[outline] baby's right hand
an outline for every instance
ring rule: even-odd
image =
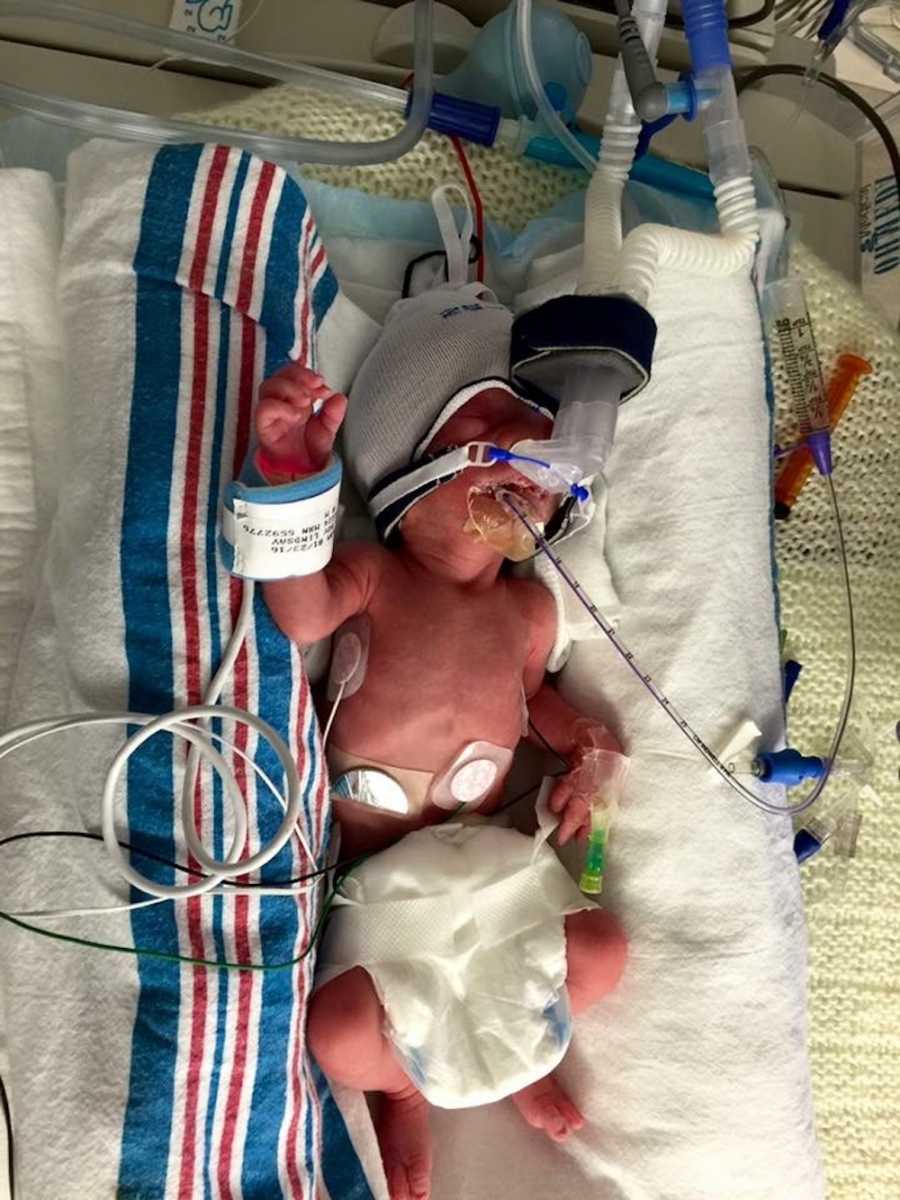
[[[260,451],[260,467],[270,479],[274,474],[295,477],[313,473],[323,469],[327,463],[338,431],[345,415],[348,401],[343,394],[332,391],[318,373],[296,363],[290,363],[262,384],[256,416],[256,430]],[[321,405],[317,413],[312,410],[319,401]]]

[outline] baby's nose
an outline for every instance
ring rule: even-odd
[[[546,418],[532,423],[526,422],[517,422],[499,427],[489,437],[494,444],[506,450],[513,448],[518,443],[529,440],[542,440],[550,437],[552,432],[552,423]]]

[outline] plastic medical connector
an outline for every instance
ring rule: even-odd
[[[658,81],[653,58],[647,50],[635,16],[628,6],[627,0],[617,0],[619,41],[621,60],[635,113],[644,122],[651,122],[671,114],[685,114],[689,120],[696,114],[699,102],[712,99],[713,93],[699,93],[690,79],[667,85]]]
[[[728,32],[727,12],[723,0],[684,0],[682,8],[685,31],[689,46],[695,85],[714,96],[704,114],[704,129],[710,176],[714,184],[751,176],[751,165],[742,121],[739,114],[733,77]]]
[[[845,861],[855,857],[862,823],[862,817],[856,795],[851,800],[828,807],[821,813],[815,812],[804,820],[802,827],[796,831],[794,839],[794,852],[798,862],[803,863],[813,857],[830,841],[835,855]]]
[[[796,831],[793,845],[794,853],[798,863],[804,863],[817,854],[831,835],[832,830],[825,828],[822,823],[814,819],[810,819],[808,825]],[[812,825],[812,829],[807,826]]]
[[[429,129],[447,135],[459,136],[471,142],[489,147],[495,144],[501,121],[501,111],[498,107],[437,92],[433,95],[427,123]],[[408,114],[412,101],[411,97],[406,109]]]
[[[606,747],[607,731],[586,720],[578,723],[588,744],[582,748],[578,765],[573,773],[572,781],[574,792],[589,798],[591,806],[591,825],[579,887],[587,895],[597,895],[602,891],[610,832],[616,816],[631,761],[624,755]]]
[[[783,665],[783,692],[785,704],[787,703],[803,669],[802,664],[793,659],[786,659]]]
[[[601,893],[606,863],[606,852],[608,836],[608,830],[603,827],[591,830],[588,840],[585,862],[579,882],[579,889],[587,895],[596,895]]]
[[[795,786],[807,779],[819,779],[826,771],[826,760],[819,756],[805,756],[793,749],[785,749],[778,751],[764,752],[757,755],[753,767],[754,773],[762,782],[779,783],[788,787]]]

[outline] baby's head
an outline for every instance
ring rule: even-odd
[[[553,426],[550,409],[514,393],[508,381],[512,315],[480,284],[458,289],[440,288],[397,303],[389,314],[381,336],[356,376],[343,432],[346,456],[383,539],[401,534],[408,545],[439,533],[449,554],[470,552],[475,539],[464,530],[471,517],[470,494],[473,490],[496,490],[507,484],[527,496],[535,518],[545,522],[556,508],[556,500],[530,485],[509,463],[485,467],[469,466],[463,452],[455,457],[453,451],[477,441],[509,448],[522,441],[547,439]]]

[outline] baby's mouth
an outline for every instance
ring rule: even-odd
[[[470,488],[467,499],[468,519],[464,527],[464,532],[485,543],[511,561],[518,562],[533,556],[536,551],[534,539],[510,507],[502,502],[503,493],[508,494],[521,504],[524,512],[537,527],[543,528],[540,510],[543,501],[548,500],[548,493],[530,482],[519,477],[512,480],[492,480],[488,486]]]

